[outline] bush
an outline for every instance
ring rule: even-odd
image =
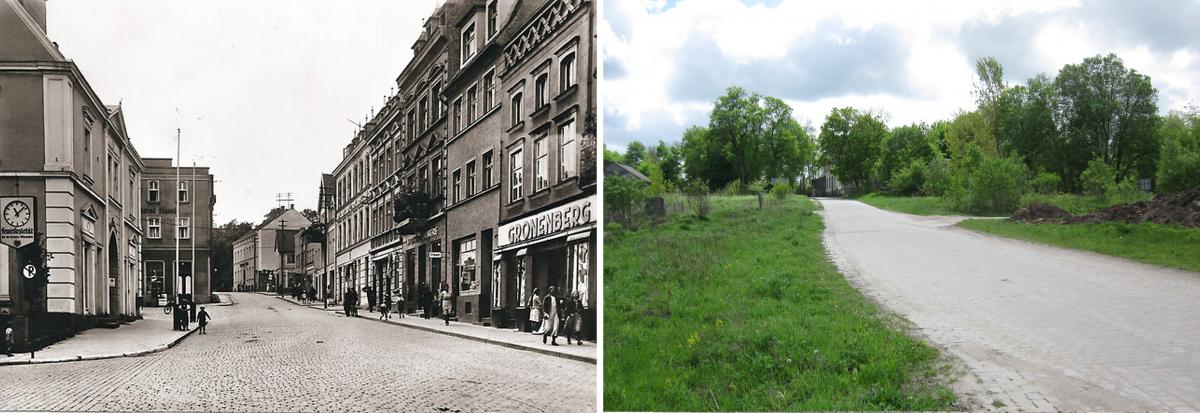
[[[647,198],[645,183],[637,180],[621,177],[607,177],[604,181],[604,203],[607,217],[611,217],[612,221],[627,226],[634,225],[641,212]]]
[[[1104,193],[1105,197],[1114,200],[1135,200],[1140,197],[1141,192],[1136,183],[1132,177],[1127,177],[1127,178],[1118,182],[1109,183],[1106,187]]]
[[[734,180],[726,185],[721,191],[726,195],[740,195],[744,193],[744,189],[742,183],[738,180]]]
[[[1116,174],[1115,170],[1101,159],[1097,158],[1088,162],[1088,166],[1082,173],[1080,177],[1080,183],[1083,193],[1087,195],[1098,196],[1104,196],[1111,185],[1116,182]]]
[[[773,186],[770,191],[770,195],[777,200],[785,200],[787,196],[794,192],[793,187],[788,183],[781,183]]]
[[[902,195],[911,195],[918,194],[925,183],[927,171],[927,167],[925,161],[921,159],[914,159],[907,165],[902,168],[893,175],[890,184],[891,189],[895,192]]]
[[[956,169],[951,178],[951,184],[945,196],[951,208],[972,214],[993,213],[1010,213],[1018,208],[1026,188],[1027,169],[1021,159],[1010,157],[984,156],[969,164]]]
[[[951,174],[950,163],[948,159],[940,157],[934,157],[926,166],[925,175],[925,179],[921,186],[921,190],[924,194],[932,196],[940,196],[945,195],[950,184]]]
[[[690,208],[696,216],[702,219],[707,219],[707,216],[711,209],[711,196],[708,187],[704,183],[699,180],[693,180],[685,186],[685,193],[688,198],[688,204]]]
[[[1040,172],[1031,182],[1031,186],[1035,192],[1042,194],[1052,194],[1057,192],[1062,180],[1060,176],[1054,173],[1044,172]]]
[[[1164,140],[1161,152],[1156,176],[1157,180],[1158,192],[1164,193],[1186,191],[1200,185],[1200,117],[1195,122],[1191,133],[1164,136]]]
[[[764,178],[760,178],[753,181],[745,187],[749,194],[760,194],[764,193],[767,189],[769,182]]]

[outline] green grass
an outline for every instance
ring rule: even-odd
[[[874,193],[856,197],[857,200],[882,209],[916,215],[964,215],[964,213],[951,209],[942,197],[930,196],[919,196],[911,197],[882,195]]]
[[[604,410],[947,410],[956,398],[945,384],[945,364],[936,349],[908,335],[902,321],[886,314],[852,287],[827,259],[821,240],[823,224],[812,201],[796,195],[785,201],[770,200],[765,211],[758,211],[754,196],[713,197],[713,211],[707,221],[688,215],[671,215],[663,225],[635,231],[605,229],[605,316]]]
[[[1018,223],[1000,220],[967,220],[958,224],[962,227],[992,234],[1069,248],[1084,250],[1169,267],[1200,272],[1200,229],[1177,226],[1144,223],[1140,224],[1114,223],[1088,224],[1044,224]]]
[[[1114,205],[1151,199],[1152,194],[1143,193],[1128,197],[1101,197],[1072,194],[1055,194],[1051,195],[1039,194],[1025,194],[1021,200],[1021,208],[1026,207],[1034,203],[1041,203],[1053,205],[1074,214],[1087,214]]]

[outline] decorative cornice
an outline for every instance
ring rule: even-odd
[[[508,69],[517,67],[529,53],[539,47],[571,17],[578,11],[586,0],[555,0],[546,5],[513,39],[504,49],[504,59]]]

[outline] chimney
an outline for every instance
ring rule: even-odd
[[[46,0],[17,0],[25,10],[34,20],[45,34],[47,31]]]

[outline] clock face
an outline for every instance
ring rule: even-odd
[[[31,210],[28,204],[21,201],[13,201],[4,207],[3,214],[3,218],[5,222],[14,227],[20,227],[26,225],[30,219],[31,215]]]

